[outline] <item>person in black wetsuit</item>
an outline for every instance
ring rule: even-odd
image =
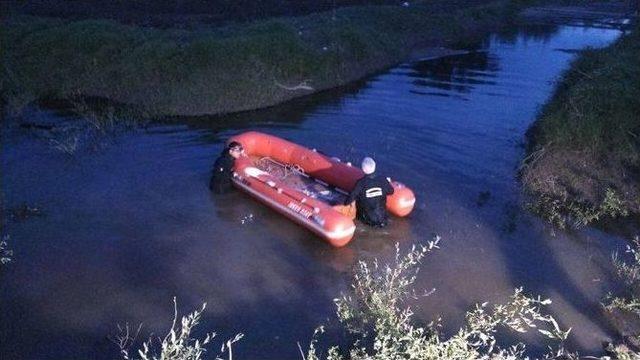
[[[222,152],[220,156],[216,160],[213,167],[212,174],[209,185],[211,191],[217,194],[225,193],[230,191],[232,187],[233,168],[235,160],[241,156],[243,152],[242,144],[234,141],[229,144]]]
[[[367,157],[363,159],[361,167],[366,176],[358,180],[353,189],[345,201],[345,206],[356,200],[357,217],[363,222],[371,226],[378,227],[383,227],[387,225],[388,217],[386,206],[386,197],[395,191],[387,179],[377,177],[375,173],[376,164],[373,159]]]

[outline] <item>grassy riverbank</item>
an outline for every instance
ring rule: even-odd
[[[475,37],[502,24],[513,8],[510,1],[463,1],[449,2],[438,0],[404,6],[368,6],[350,7],[298,17],[275,18],[246,24],[221,27],[196,26],[188,29],[164,29],[127,25],[110,20],[83,20],[77,21],[22,16],[5,19],[1,37],[2,44],[1,93],[10,110],[18,110],[33,101],[46,98],[98,97],[139,107],[154,114],[175,115],[218,114],[259,108],[277,104],[292,98],[347,83],[402,60],[416,47],[449,45]]]
[[[637,25],[633,32],[606,49],[585,51],[564,75],[553,97],[543,109],[538,121],[529,132],[530,138],[529,154],[522,173],[522,178],[525,188],[532,196],[532,208],[547,219],[563,227],[569,222],[579,226],[602,219],[640,213],[640,65],[640,36]]]

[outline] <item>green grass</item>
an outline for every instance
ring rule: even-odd
[[[568,220],[577,225],[583,225],[606,218],[614,218],[640,212],[640,107],[640,33],[637,25],[633,32],[625,36],[608,48],[584,51],[559,81],[555,94],[542,110],[539,119],[530,131],[530,148],[523,174],[523,180],[526,190],[533,195],[532,209],[557,225],[564,226]]]
[[[547,144],[553,143],[559,146],[578,149],[590,148],[599,153],[636,163],[640,157],[639,137],[640,131],[640,37],[637,27],[635,32],[608,48],[597,50],[589,50],[583,53],[564,76],[552,100],[543,110],[536,136],[539,143]]]
[[[167,115],[193,115],[226,113],[269,106],[311,92],[286,90],[276,84],[295,85],[305,80],[317,91],[347,83],[402,60],[415,45],[433,42],[453,42],[473,32],[494,27],[502,21],[507,1],[497,1],[491,4],[470,8],[461,7],[453,12],[435,11],[429,6],[370,6],[342,8],[334,12],[319,13],[301,17],[270,19],[243,25],[233,25],[221,28],[175,29],[159,29],[130,26],[107,20],[66,21],[31,17],[14,17],[5,20],[0,32],[3,51],[0,89],[3,100],[11,110],[18,111],[26,105],[40,99],[65,99],[81,97],[99,97],[118,103],[133,105],[152,113]]]

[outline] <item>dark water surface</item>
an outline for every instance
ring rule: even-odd
[[[620,31],[595,26],[531,27],[491,37],[480,52],[404,64],[353,86],[264,111],[217,119],[213,126],[200,119],[189,120],[187,125],[157,126],[120,136],[99,151],[82,151],[68,157],[25,130],[13,130],[2,145],[3,188],[9,208],[25,203],[41,206],[45,215],[8,224],[15,261],[2,270],[0,285],[0,359],[113,359],[118,349],[106,338],[119,323],[143,324],[143,334],[164,334],[173,315],[171,298],[177,295],[180,311],[189,311],[205,301],[209,304],[201,329],[217,330],[224,338],[242,330],[246,335],[233,352],[237,359],[298,359],[297,340],[306,345],[315,327],[335,317],[332,299],[349,286],[351,268],[358,259],[391,258],[397,241],[405,248],[441,235],[441,249],[426,260],[418,279],[418,289],[438,289],[434,294],[413,304],[419,320],[428,321],[442,315],[446,331],[461,325],[464,311],[477,301],[504,301],[516,286],[555,300],[550,309],[565,327],[573,327],[571,346],[585,353],[600,351],[600,341],[615,334],[601,313],[599,301],[612,285],[611,251],[622,247],[623,240],[592,229],[554,235],[541,221],[521,209],[520,188],[514,174],[523,155],[522,140],[540,105],[552,94],[553,82],[575,56],[571,50],[605,46],[619,37]],[[409,184],[418,196],[417,208],[408,219],[396,219],[382,231],[359,226],[354,241],[346,248],[334,249],[242,193],[213,197],[206,188],[211,164],[226,138],[249,128],[276,134],[354,162],[369,154],[378,161],[379,171]]]

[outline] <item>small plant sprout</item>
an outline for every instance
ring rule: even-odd
[[[640,237],[636,236],[630,245],[627,245],[625,253],[630,254],[633,258],[633,262],[629,264],[622,260],[620,258],[618,253],[614,253],[613,258],[614,265],[616,268],[618,274],[627,285],[632,286],[638,285],[640,281]]]
[[[640,290],[640,236],[635,236],[631,243],[627,245],[625,253],[631,256],[631,260],[625,261],[616,251],[612,256],[612,261],[618,275],[623,282],[627,285],[625,296],[615,296],[608,294],[605,298],[603,304],[604,308],[609,311],[617,310],[635,315],[636,319],[640,317],[640,298],[638,294]],[[605,349],[611,356],[604,356],[597,359],[606,360],[612,359],[626,360],[640,360],[640,353],[631,349],[624,344],[608,344]],[[640,334],[634,334],[631,338],[633,339],[632,344],[640,338]]]
[[[72,134],[60,139],[50,139],[50,143],[52,147],[56,150],[61,152],[67,155],[74,155],[78,149],[79,145],[79,138],[77,134]]]
[[[203,359],[206,352],[206,346],[215,338],[216,334],[212,332],[208,333],[202,338],[196,338],[192,337],[192,331],[199,324],[202,314],[207,306],[205,302],[200,309],[181,317],[180,323],[178,323],[177,301],[174,297],[174,316],[172,324],[167,335],[163,338],[158,338],[157,341],[150,339],[142,344],[142,348],[131,353],[130,349],[135,342],[135,340],[140,330],[140,326],[132,336],[128,324],[124,327],[118,326],[120,334],[112,339],[115,344],[119,346],[121,358],[125,360],[199,360]],[[244,335],[240,333],[233,338],[228,340],[221,345],[220,353],[216,356],[216,360],[233,359],[232,345],[242,339]],[[136,352],[138,357],[135,356]]]
[[[12,261],[13,251],[8,248],[8,242],[10,238],[9,235],[4,235],[0,241],[0,265],[5,265]]]
[[[616,309],[632,313],[640,317],[640,300],[637,295],[640,288],[640,237],[636,236],[633,240],[631,244],[627,245],[625,253],[630,254],[632,258],[631,262],[624,261],[617,252],[613,254],[612,259],[613,263],[618,275],[628,287],[627,295],[623,297],[615,297],[610,294],[605,298],[605,308],[610,311]]]
[[[128,323],[123,326],[119,324],[117,326],[118,334],[114,336],[108,338],[120,349],[120,353],[121,357],[125,360],[130,360],[129,350],[136,340],[142,327],[142,324],[139,325],[133,334]]]

